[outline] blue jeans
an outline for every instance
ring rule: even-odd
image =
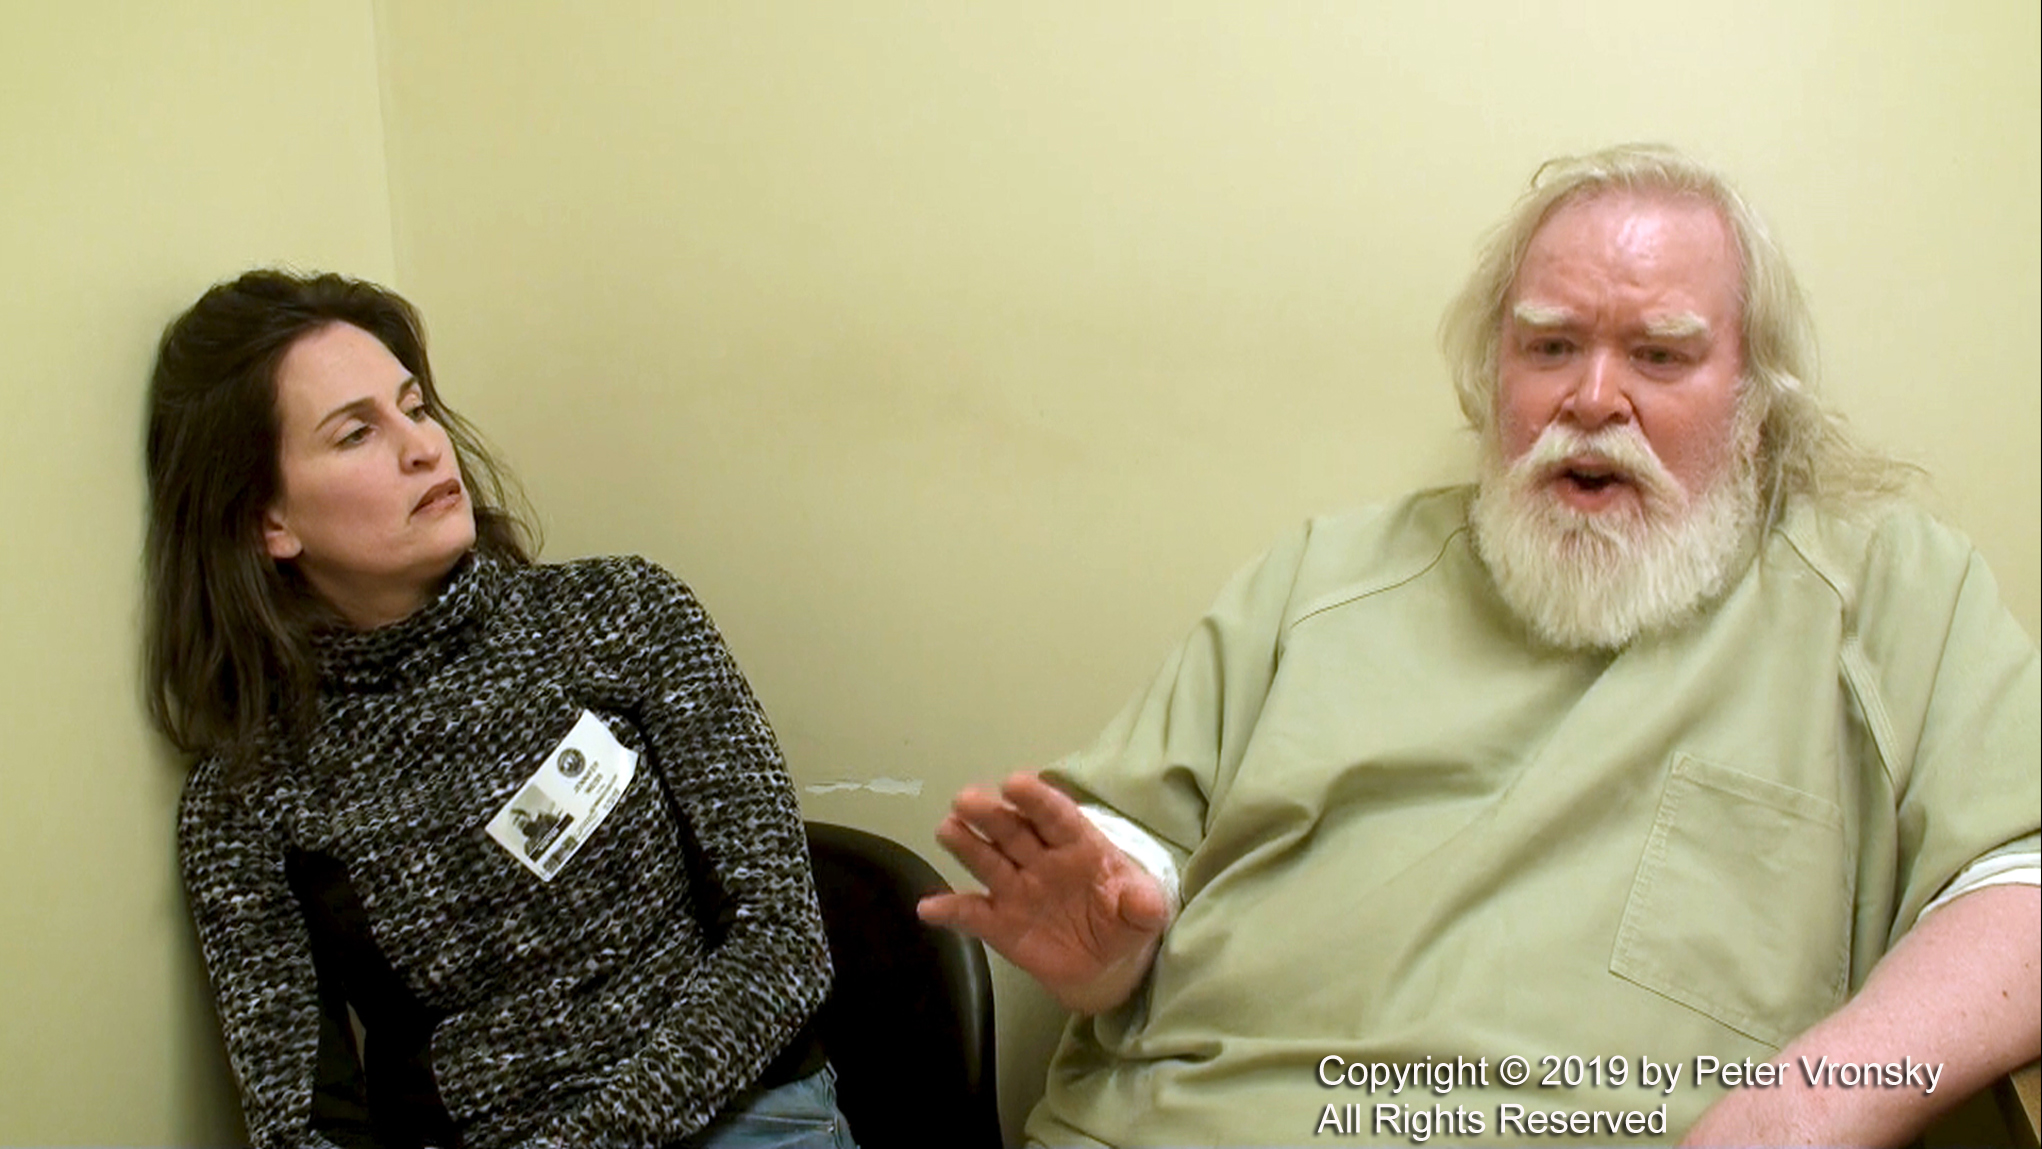
[[[834,1069],[826,1066],[814,1074],[779,1087],[751,1091],[741,1095],[709,1124],[679,1144],[678,1149],[857,1149],[845,1121],[836,1106]]]

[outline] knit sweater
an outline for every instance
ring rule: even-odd
[[[399,1138],[468,1146],[559,1145],[658,1148],[699,1128],[758,1077],[825,998],[831,972],[795,795],[765,717],[707,615],[683,584],[644,559],[602,559],[528,567],[470,557],[425,609],[385,629],[323,633],[315,642],[321,676],[317,727],[302,752],[270,751],[250,782],[232,782],[221,759],[202,760],[185,786],[179,828],[185,882],[254,1146],[321,1146],[349,1140],[353,1038],[332,1020],[345,997],[368,1031],[368,1101],[387,1136],[391,1113],[439,1115]],[[640,759],[620,800],[549,880],[485,830],[555,753],[586,711]]]

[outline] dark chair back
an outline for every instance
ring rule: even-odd
[[[890,839],[848,827],[809,821],[806,829],[836,976],[833,990],[820,1015],[822,1038],[837,1073],[840,1106],[861,1149],[920,1149],[935,1145],[965,1149],[999,1149],[1001,1138],[997,1104],[992,987],[984,947],[973,937],[925,925],[914,914],[920,897],[951,888],[924,859]]]

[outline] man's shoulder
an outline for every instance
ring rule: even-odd
[[[1804,503],[1790,509],[1774,532],[1792,557],[1830,585],[1848,609],[1861,607],[1868,598],[1912,586],[1914,594],[1930,586],[1960,582],[1975,553],[1970,539],[1911,500],[1894,498],[1844,509],[1830,509]]]
[[[1299,606],[1364,595],[1416,579],[1437,566],[1448,549],[1466,532],[1474,487],[1467,485],[1422,490],[1389,502],[1309,519],[1290,540],[1297,553],[1297,574],[1291,601]]]

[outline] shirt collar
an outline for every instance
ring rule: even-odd
[[[345,689],[384,689],[432,671],[463,646],[470,631],[487,617],[503,581],[503,561],[472,551],[461,559],[433,598],[418,611],[394,623],[366,631],[339,626],[314,631],[311,642],[323,685]]]

